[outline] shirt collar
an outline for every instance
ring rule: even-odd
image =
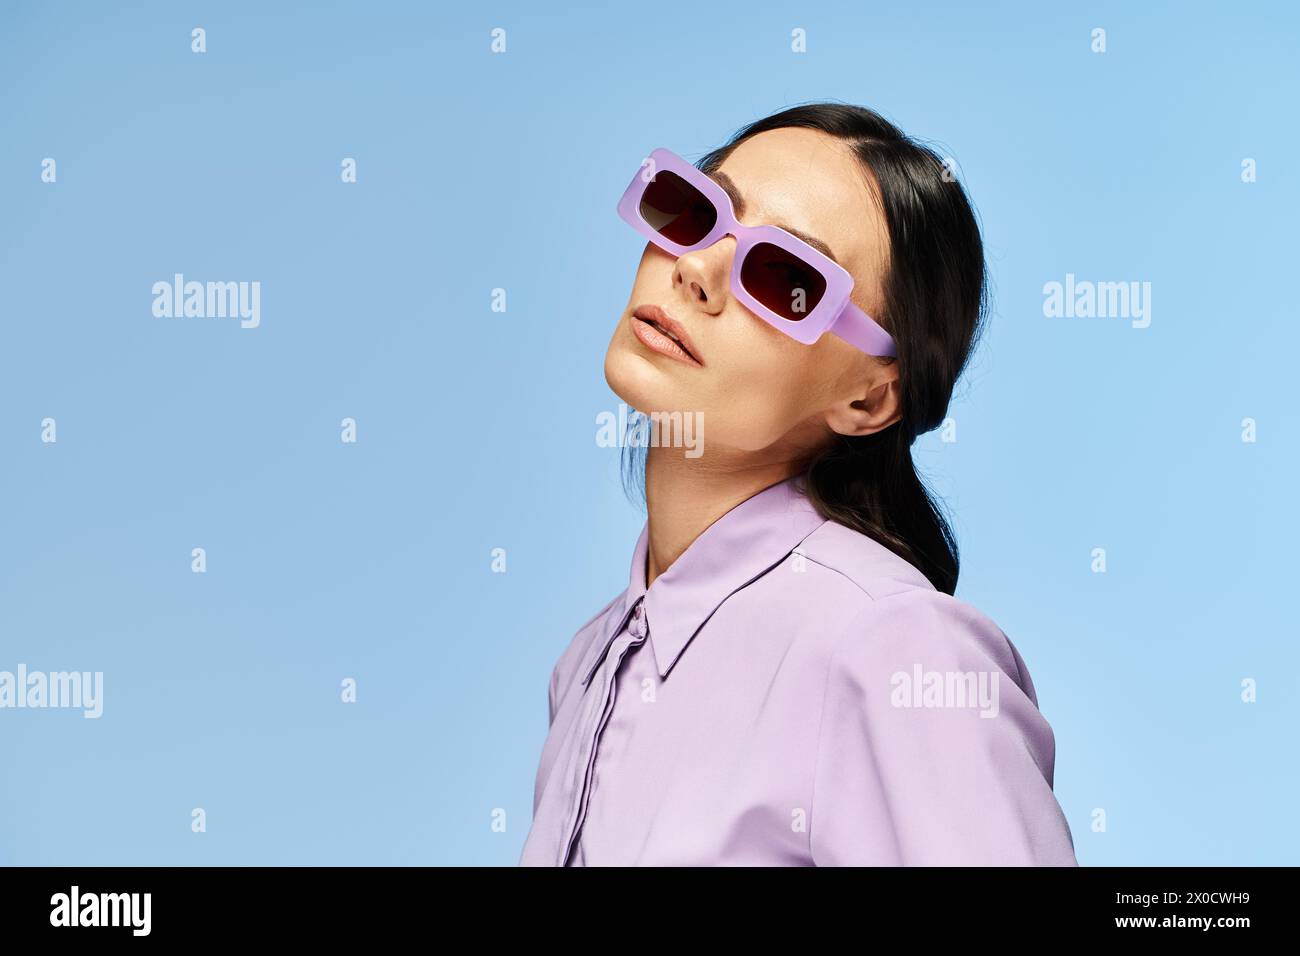
[[[613,639],[621,632],[638,601],[643,600],[649,636],[660,678],[665,677],[686,646],[725,599],[778,564],[805,538],[826,522],[801,490],[801,476],[796,475],[777,483],[746,499],[714,522],[646,589],[645,569],[648,546],[648,521],[643,527],[633,552],[628,584],[619,610],[606,619],[607,630],[602,634],[584,671],[583,684],[587,684]]]

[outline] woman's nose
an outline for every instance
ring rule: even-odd
[[[674,287],[696,306],[711,314],[718,314],[724,307],[728,296],[732,260],[735,252],[736,240],[732,235],[726,235],[709,247],[684,254],[677,259],[673,275]]]

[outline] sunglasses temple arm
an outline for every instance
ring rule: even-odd
[[[896,346],[891,336],[877,323],[864,312],[850,301],[828,330],[870,355],[891,357],[897,354]]]

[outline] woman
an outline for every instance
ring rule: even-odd
[[[688,453],[657,432],[645,458],[644,484],[648,518],[633,553],[628,587],[581,628],[554,668],[549,691],[551,728],[541,758],[523,865],[1076,865],[1071,834],[1052,790],[1054,740],[1022,658],[992,620],[954,596],[959,563],[953,534],[913,469],[910,445],[940,423],[985,315],[985,275],[980,231],[963,190],[936,156],[870,110],[837,103],[798,106],[753,123],[693,167],[665,149],[653,152],[628,188],[619,213],[649,240],[607,353],[604,375],[616,394],[666,429],[686,419],[703,424],[703,452]]]

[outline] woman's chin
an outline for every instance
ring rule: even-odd
[[[607,353],[604,368],[605,380],[612,391],[629,406],[643,412],[662,411],[681,407],[682,391],[671,375],[671,369],[662,366],[673,364],[655,362],[656,356],[646,356],[624,347],[612,346]]]

